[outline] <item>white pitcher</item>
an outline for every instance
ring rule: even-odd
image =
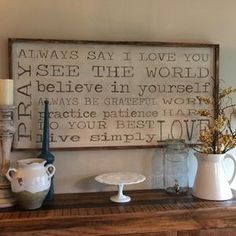
[[[229,154],[213,154],[195,153],[197,160],[198,164],[197,171],[192,191],[192,195],[199,198],[207,200],[227,200],[232,198],[233,196],[230,185],[235,177],[236,173],[236,162],[233,156]],[[223,162],[226,158],[230,158],[234,164],[234,169],[233,174],[230,180],[228,180],[225,174],[223,167]]]
[[[17,169],[11,168],[7,171],[6,176],[11,183],[12,192],[14,193],[19,203],[23,208],[28,209],[34,209],[38,208],[42,205],[43,201],[47,194],[51,183],[51,179],[55,172],[55,166],[51,164],[45,166],[46,160],[38,158],[31,158],[27,159],[17,160]]]

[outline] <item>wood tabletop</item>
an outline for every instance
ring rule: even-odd
[[[0,209],[0,235],[23,235],[83,235],[132,235],[183,236],[191,236],[195,235],[208,236],[221,236],[225,235],[230,236],[236,236],[236,198],[226,201],[206,201],[194,198],[190,194],[179,196],[168,195],[162,190],[134,190],[136,191],[125,191],[132,198],[130,203],[114,203],[109,200],[110,196],[115,192],[107,192],[64,194],[57,194],[52,202],[46,202],[43,207],[37,210],[22,210],[16,206],[11,208]]]

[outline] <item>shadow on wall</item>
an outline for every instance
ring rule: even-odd
[[[164,160],[165,148],[157,148],[154,150],[149,150],[148,155],[145,150],[144,154],[145,158],[143,158],[143,162],[142,166],[145,171],[139,173],[146,175],[146,180],[142,183],[135,185],[127,185],[124,190],[139,189],[159,189],[164,187],[163,181],[164,171],[163,173],[164,167]],[[116,191],[118,187],[99,183],[94,179],[96,175],[91,175],[76,181],[72,186],[79,191],[86,192],[109,191]],[[189,149],[188,160],[188,166],[189,186],[192,187],[196,172],[197,162],[192,149]],[[130,171],[135,171],[134,169]]]
[[[164,157],[165,149],[163,148],[156,148],[155,152],[154,153],[152,158],[151,173],[151,184],[152,188],[163,188],[163,167]]]
[[[90,176],[85,178],[84,178],[76,182],[75,185],[76,188],[86,190],[90,192],[106,191],[110,191],[115,190],[117,189],[113,186],[108,185],[99,183],[94,179],[96,177],[94,176]]]

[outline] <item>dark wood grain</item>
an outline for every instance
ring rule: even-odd
[[[209,236],[218,236],[225,235],[229,236],[236,235],[236,199],[221,202],[213,201],[204,201],[199,199],[193,198],[190,194],[176,197],[168,195],[163,190],[137,190],[128,192],[132,199],[130,203],[121,204],[110,202],[109,198],[112,192],[89,193],[73,194],[62,194],[56,195],[54,200],[45,204],[42,208],[34,211],[21,210],[16,206],[12,208],[0,210],[0,235],[83,235],[134,235],[179,236],[190,236],[194,235]]]

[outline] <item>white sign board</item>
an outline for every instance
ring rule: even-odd
[[[156,147],[168,138],[180,138],[191,144],[196,143],[199,132],[209,121],[196,114],[196,110],[204,106],[197,100],[196,96],[207,96],[214,97],[214,92],[218,90],[218,45],[153,43],[70,41],[11,39],[10,44],[11,76],[15,83],[15,103],[17,110],[15,118],[16,130],[13,147],[17,149],[34,148],[41,148],[42,139],[44,102],[45,98],[49,101],[50,135],[50,147],[55,148],[138,147]],[[207,108],[214,113],[214,107]]]

